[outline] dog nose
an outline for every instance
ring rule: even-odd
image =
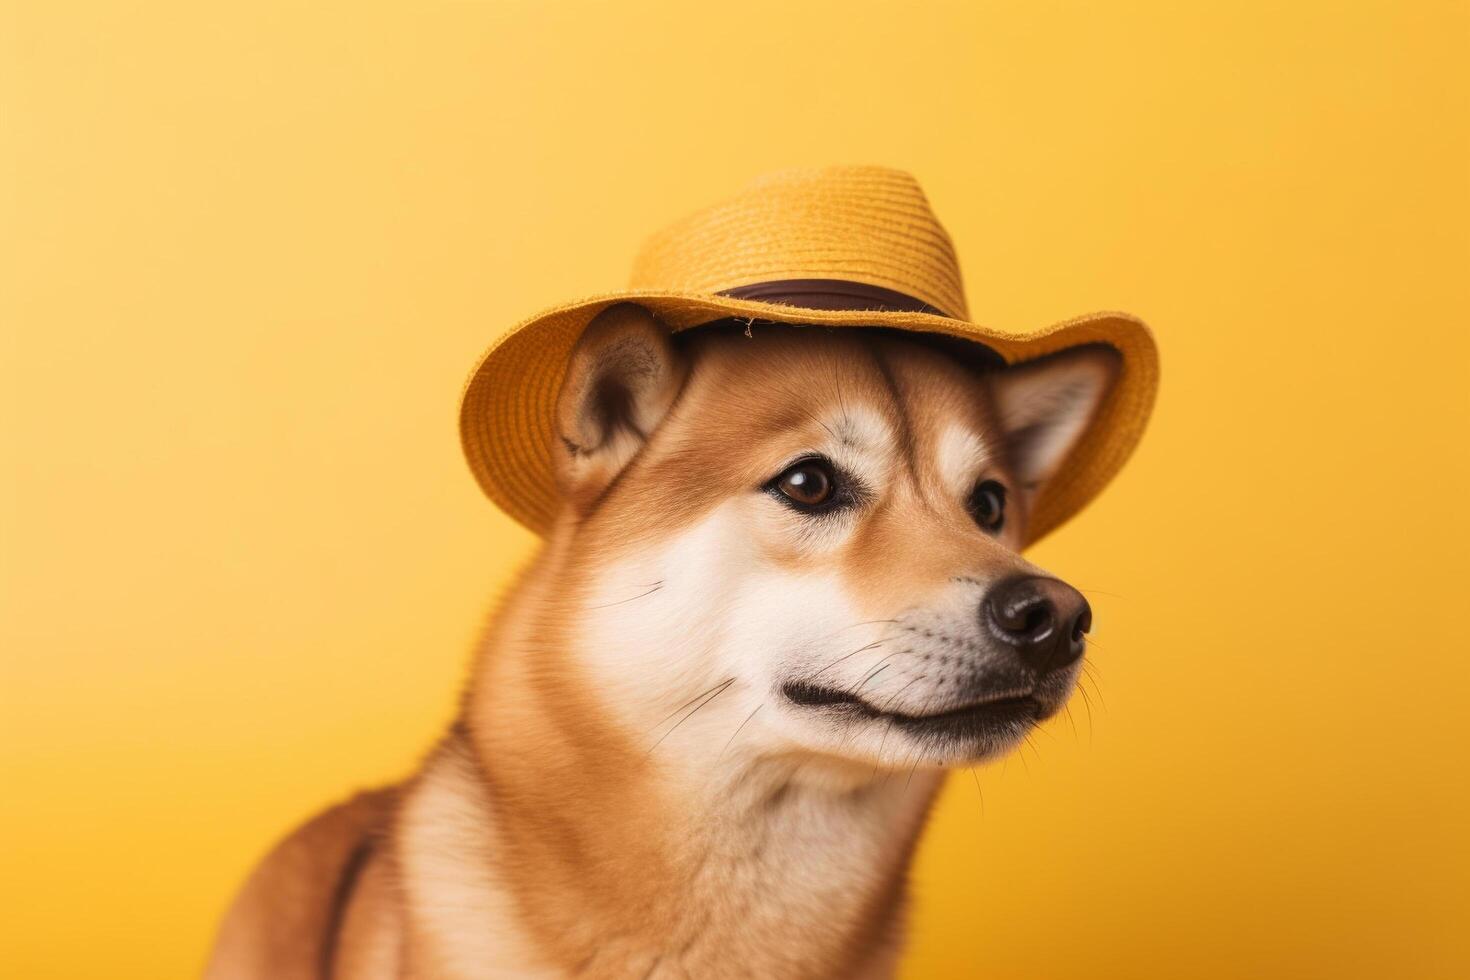
[[[992,635],[1015,650],[1022,660],[1040,673],[1068,666],[1080,657],[1085,646],[1084,637],[1091,627],[1091,609],[1085,598],[1074,588],[1056,579],[1032,576],[1010,579],[993,586],[982,602],[981,619]]]

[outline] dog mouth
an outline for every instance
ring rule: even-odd
[[[1046,713],[1045,705],[1032,693],[1008,694],[929,714],[913,714],[880,708],[847,691],[796,681],[783,684],[782,693],[788,701],[799,707],[848,714],[862,719],[886,721],[895,728],[917,736],[958,741],[990,739],[1011,735],[1043,719]]]

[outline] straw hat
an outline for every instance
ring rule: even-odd
[[[647,308],[674,332],[726,318],[800,325],[877,326],[951,336],[984,345],[1011,364],[1082,344],[1107,343],[1122,353],[1123,370],[1090,427],[1053,478],[1039,490],[1028,536],[1033,542],[1074,514],[1115,475],[1140,438],[1154,399],[1158,375],[1157,351],[1144,323],[1122,313],[1096,313],[1026,333],[970,322],[954,248],[915,180],[907,173],[879,167],[837,167],[777,173],[755,181],[740,193],[653,236],[636,259],[629,288],[556,307],[521,323],[488,349],[470,375],[463,394],[460,417],[462,446],[477,481],[493,501],[534,532],[547,532],[559,507],[552,462],[554,407],[570,353],[586,325],[606,307],[631,300]]]

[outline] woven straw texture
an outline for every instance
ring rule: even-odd
[[[676,332],[726,317],[806,325],[877,326],[942,334],[984,343],[1011,364],[1086,343],[1107,343],[1124,355],[1121,376],[1086,433],[1056,476],[1041,489],[1027,535],[1031,544],[1073,515],[1104,487],[1138,443],[1152,406],[1158,382],[1158,353],[1148,329],[1137,319],[1122,313],[1096,313],[1031,332],[1007,331],[969,322],[954,248],[912,176],[876,166],[781,172],[759,180],[733,198],[692,216],[651,238],[636,260],[630,290],[604,294],[546,311],[514,327],[484,354],[467,381],[461,405],[461,440],[470,466],[483,490],[510,515],[537,533],[549,531],[559,506],[552,465],[554,406],[570,354],[583,329],[600,311],[619,302],[638,302]],[[794,279],[838,279],[883,287],[918,299],[949,315],[885,310],[821,310],[717,295],[739,286]]]

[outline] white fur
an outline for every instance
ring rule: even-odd
[[[981,434],[964,425],[954,424],[944,427],[939,440],[938,459],[939,472],[945,488],[957,499],[963,499],[969,495],[985,465],[995,457],[989,444]]]
[[[400,814],[401,886],[410,899],[405,908],[427,912],[414,920],[415,928],[435,966],[458,980],[489,980],[510,976],[536,980],[550,980],[563,974],[542,963],[535,947],[518,928],[518,915],[512,896],[506,892],[492,864],[497,841],[492,810],[470,762],[451,752],[440,752],[429,762]]]
[[[578,649],[605,703],[661,762],[677,771],[707,775],[715,763],[744,764],[755,758],[784,755],[817,757],[840,770],[846,764],[903,768],[975,761],[960,749],[936,754],[879,720],[841,724],[789,704],[780,692],[785,681],[816,678],[828,685],[854,691],[871,703],[908,714],[934,713],[965,706],[957,694],[958,650],[976,641],[976,612],[983,589],[975,581],[954,581],[919,609],[864,610],[844,586],[838,572],[794,573],[764,561],[751,529],[755,511],[781,505],[756,495],[731,501],[661,546],[606,568],[584,609]],[[1011,741],[989,747],[986,756],[1007,750]]]
[[[1024,438],[1012,439],[1011,459],[1022,481],[1030,487],[1038,486],[1055,472],[1092,418],[1109,386],[1109,363],[1096,357],[1074,355],[1045,359],[1001,372],[993,383],[1002,428],[1011,435],[1023,434]]]

